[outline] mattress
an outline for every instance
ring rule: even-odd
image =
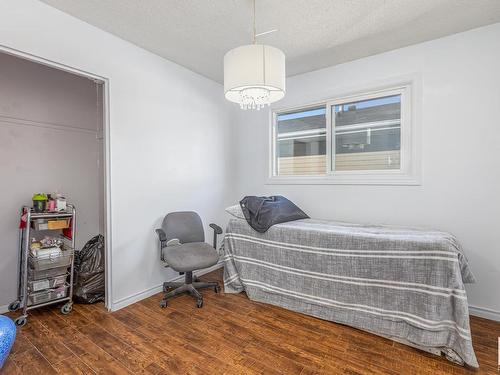
[[[299,220],[273,226],[265,233],[257,233],[244,220],[234,218],[228,223],[223,248],[225,292],[230,293],[246,292],[250,299],[276,305],[302,313],[365,330],[436,353],[443,353],[449,360],[474,367],[478,367],[471,340],[467,296],[464,284],[475,281],[462,248],[456,238],[449,233],[422,229],[375,225],[362,225],[311,219]]]

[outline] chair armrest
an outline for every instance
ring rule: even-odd
[[[209,224],[209,225],[214,231],[213,242],[213,246],[217,251],[217,235],[222,234],[222,228],[219,226],[213,223]]]
[[[155,232],[157,233],[159,241],[159,245],[160,257],[161,261],[165,262],[165,260],[163,252],[163,248],[167,246],[167,238],[165,233],[163,229],[156,229]]]
[[[165,242],[167,239],[166,235],[163,229],[156,229],[155,231],[157,234],[160,242]]]
[[[221,227],[213,223],[209,224],[209,225],[213,230],[214,228],[215,233],[219,235],[219,234],[223,234],[221,233],[223,232]]]

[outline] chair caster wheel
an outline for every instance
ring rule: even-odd
[[[218,285],[214,287],[214,292],[216,293],[220,293],[221,290],[220,285],[219,287]]]
[[[72,310],[72,303],[67,303],[61,307],[61,313],[64,315],[68,315]]]
[[[15,301],[11,303],[8,306],[8,311],[12,312],[17,310],[18,308],[19,310],[20,305],[20,301]]]
[[[162,300],[159,305],[160,305],[161,308],[166,308],[167,306],[167,301],[163,300]]]
[[[27,321],[27,317],[23,316],[20,316],[14,320],[15,325],[19,327],[26,325]]]
[[[197,302],[197,308],[202,308],[203,306],[203,301],[202,299],[198,299]]]

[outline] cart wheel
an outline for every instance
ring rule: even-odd
[[[203,304],[203,299],[198,299],[197,302],[197,308],[202,308]]]
[[[8,309],[10,312],[17,311],[15,310],[19,309],[20,305],[20,301],[15,301],[10,304],[9,304]]]
[[[65,315],[69,314],[72,310],[72,303],[67,303],[61,307],[61,313]]]
[[[19,327],[20,327],[24,326],[27,322],[27,317],[23,316],[20,316],[14,320],[15,325]]]
[[[167,306],[167,302],[166,300],[162,300],[160,303],[160,307],[162,308],[166,308]]]

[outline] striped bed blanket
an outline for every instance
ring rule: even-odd
[[[223,244],[224,278],[225,292],[232,293],[245,291],[250,299],[276,305],[299,312],[362,329],[436,353],[443,353],[449,360],[474,367],[479,367],[471,342],[467,297],[464,285],[475,281],[463,252],[455,237],[448,233],[410,228],[353,224],[307,219],[275,225],[263,234],[254,231],[243,219],[230,219]]]

